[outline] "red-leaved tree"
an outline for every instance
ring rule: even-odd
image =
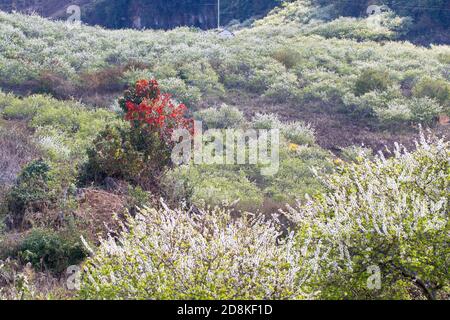
[[[125,114],[125,120],[130,121],[133,127],[142,131],[141,134],[152,133],[158,133],[165,143],[171,146],[171,137],[174,130],[179,129],[186,129],[192,132],[193,128],[193,120],[185,117],[187,109],[184,104],[174,104],[170,94],[161,94],[157,80],[139,80],[134,87],[126,91],[124,96],[120,101],[120,105]]]

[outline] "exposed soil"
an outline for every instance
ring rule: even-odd
[[[117,231],[118,223],[114,216],[125,214],[127,201],[126,197],[114,194],[106,191],[95,189],[82,189],[78,200],[79,206],[74,215],[77,221],[83,225],[81,229],[89,231],[91,240],[95,240],[100,236],[106,236],[111,231]]]

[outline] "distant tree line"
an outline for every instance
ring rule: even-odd
[[[409,16],[415,19],[416,28],[433,27],[439,27],[446,28],[450,27],[450,0],[380,0],[376,1],[372,0],[313,0],[320,5],[334,5],[338,15],[347,16],[360,16],[366,14],[367,8],[371,5],[385,5],[401,16]]]
[[[182,25],[197,27],[204,29],[215,27],[217,24],[217,0],[174,0],[170,1],[164,0],[118,0],[114,1],[104,0],[96,0],[86,6],[85,19],[89,24],[97,24],[105,26],[109,28],[120,28],[133,27],[134,19],[139,16],[141,26],[148,28],[158,28],[167,29]],[[221,20],[224,25],[233,20],[238,20],[242,21],[252,17],[265,15],[268,11],[280,3],[280,0],[221,0]]]

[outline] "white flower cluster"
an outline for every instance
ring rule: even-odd
[[[325,277],[333,275],[345,278],[348,283],[357,286],[346,277],[355,278],[357,273],[372,265],[381,265],[387,281],[396,284],[405,279],[420,287],[428,298],[435,298],[438,290],[449,285],[450,248],[448,242],[450,232],[449,205],[449,182],[450,158],[449,143],[422,135],[416,151],[411,153],[397,145],[390,159],[379,154],[372,162],[367,158],[359,164],[350,165],[344,172],[324,181],[329,191],[321,201],[312,201],[296,209],[290,208],[289,217],[297,224],[299,238],[313,232],[318,242],[330,251],[327,259],[321,262],[321,267]]]
[[[145,209],[133,219],[129,220],[118,238],[111,237],[103,242],[93,257],[88,260],[81,293],[82,298],[126,299],[130,298],[151,299],[295,299],[307,297],[301,290],[302,284],[307,278],[307,263],[301,263],[304,259],[298,251],[294,250],[292,235],[278,241],[280,234],[272,223],[264,221],[262,217],[244,216],[234,219],[230,213],[222,210],[214,210],[210,212],[192,212],[188,210],[172,210],[164,206],[161,210]]]

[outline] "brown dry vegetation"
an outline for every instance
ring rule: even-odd
[[[38,151],[34,146],[30,138],[30,133],[27,128],[26,125],[20,122],[5,122],[0,123],[0,185],[8,186],[13,183],[22,166],[38,155]]]

